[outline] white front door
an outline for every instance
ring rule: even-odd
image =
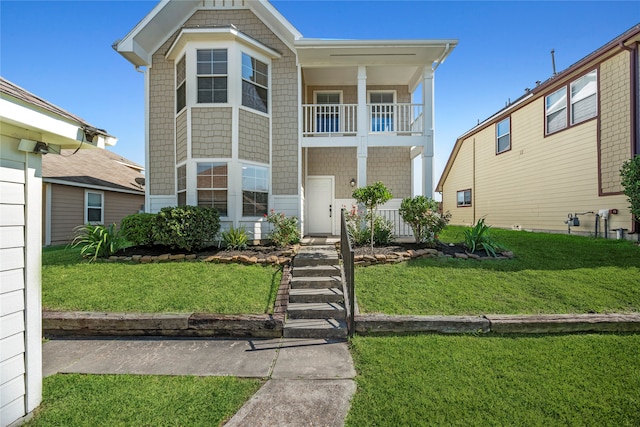
[[[334,205],[333,195],[334,181],[334,176],[307,176],[306,198],[308,202],[308,234],[313,235],[331,235],[333,231],[333,217],[336,211]]]

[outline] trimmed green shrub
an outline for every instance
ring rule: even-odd
[[[623,193],[627,196],[631,212],[635,217],[637,221],[640,221],[640,155],[639,155],[632,159],[624,162],[620,171],[621,175],[621,184],[624,189]]]
[[[221,236],[225,245],[226,249],[231,250],[241,250],[246,248],[249,239],[249,235],[245,227],[243,226],[236,228],[235,229],[232,225],[229,230],[221,232]]]
[[[180,206],[176,207],[164,207],[154,218],[154,229],[157,240],[162,244],[175,248],[182,249],[188,251],[196,251],[204,248],[213,242],[220,229],[219,212],[213,208],[193,206]]]
[[[345,211],[345,218],[347,225],[347,231],[353,245],[358,246],[363,246],[369,244],[371,240],[370,219],[370,213],[363,214],[358,212],[356,207],[353,207],[351,211]],[[391,243],[394,237],[393,232],[394,225],[392,221],[376,214],[374,221],[374,245],[385,245]]]
[[[298,220],[296,216],[288,217],[283,213],[275,213],[274,209],[271,209],[268,215],[265,215],[267,222],[273,225],[273,230],[268,236],[271,241],[279,247],[283,247],[300,242],[301,235],[298,226]]]
[[[135,246],[152,246],[156,240],[154,234],[154,220],[155,214],[147,213],[139,213],[135,214],[129,215],[122,219],[120,230],[124,237]]]
[[[482,217],[473,227],[464,231],[464,242],[466,247],[472,253],[479,249],[483,249],[490,255],[496,258],[496,252],[504,250],[503,247],[492,239],[489,232],[490,226],[486,225]]]
[[[385,203],[391,199],[392,195],[391,193],[382,182],[375,182],[377,183],[359,188],[353,191],[352,196],[357,202],[364,205],[368,209],[370,214],[369,219],[370,238],[371,252],[374,253],[374,244],[375,240],[374,231],[375,229],[374,222],[376,215],[376,210],[378,206]]]
[[[414,235],[416,243],[425,243],[434,246],[436,245],[438,235],[447,225],[451,216],[449,212],[442,215],[438,212],[438,204],[435,200],[422,195],[411,198],[406,198],[402,200],[399,213],[405,222],[410,225]]]
[[[115,223],[108,226],[86,224],[75,228],[75,236],[71,244],[72,248],[82,244],[81,254],[95,262],[97,258],[105,258],[114,254],[126,246],[127,241],[116,228]]]

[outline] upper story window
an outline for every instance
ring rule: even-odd
[[[227,49],[197,49],[197,103],[226,103],[228,98],[227,94],[228,78],[228,72]]]
[[[545,114],[546,120],[546,133],[549,134],[559,130],[564,129],[567,125],[566,109],[567,105],[566,92],[566,88],[562,88],[545,98],[545,106],[546,110]]]
[[[178,62],[176,66],[176,112],[180,112],[186,105],[186,56],[183,56]]]
[[[268,65],[244,53],[242,55],[242,105],[266,113],[268,112]]]
[[[197,163],[197,202],[198,206],[211,207],[217,209],[221,216],[228,216],[228,210],[227,194],[228,190],[228,170],[227,163],[207,162]]]
[[[104,224],[104,194],[100,192],[85,191],[85,223],[94,224]]]
[[[576,124],[596,116],[597,112],[597,73],[595,70],[571,83],[570,87],[571,97],[571,124]]]
[[[395,122],[394,115],[395,92],[369,92],[370,115],[371,127],[371,132],[393,132],[395,128],[394,123]]]
[[[566,86],[545,97],[545,134],[550,134],[590,119],[597,116],[597,70],[594,70],[575,80]]]
[[[511,146],[511,135],[510,118],[506,118],[497,124],[496,131],[496,153],[499,154],[506,151],[510,150]]]
[[[457,207],[466,207],[471,206],[472,202],[471,195],[471,189],[466,189],[468,190],[462,190],[457,192]]]

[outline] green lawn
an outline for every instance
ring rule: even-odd
[[[77,311],[134,312],[200,312],[222,314],[258,314],[271,312],[281,277],[281,269],[270,266],[208,263],[202,262],[174,262],[149,264],[89,262],[82,259],[78,249],[67,249],[61,247],[43,249],[42,275],[43,307],[50,310]]]
[[[346,425],[353,426],[627,426],[640,426],[640,363],[638,357],[640,335],[584,335],[486,337],[428,335],[396,337],[356,337],[350,342],[357,372],[357,391],[352,401]]]
[[[258,389],[263,383],[258,379],[240,379],[233,377],[148,376],[124,375],[78,375],[58,374],[44,379],[43,388],[43,401],[35,416],[26,426],[217,426],[232,416]]]
[[[361,312],[372,313],[427,315],[458,315],[503,314],[640,312],[640,247],[628,241],[617,241],[566,235],[492,230],[493,237],[515,253],[515,259],[482,261],[451,259],[422,259],[396,264],[356,268],[355,277],[357,299]],[[462,227],[448,227],[440,236],[444,242],[462,242]]]

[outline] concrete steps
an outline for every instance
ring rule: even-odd
[[[302,248],[294,258],[287,316],[284,328],[284,337],[291,338],[346,338],[347,334],[345,319],[346,315],[338,254],[334,246],[308,246]]]

